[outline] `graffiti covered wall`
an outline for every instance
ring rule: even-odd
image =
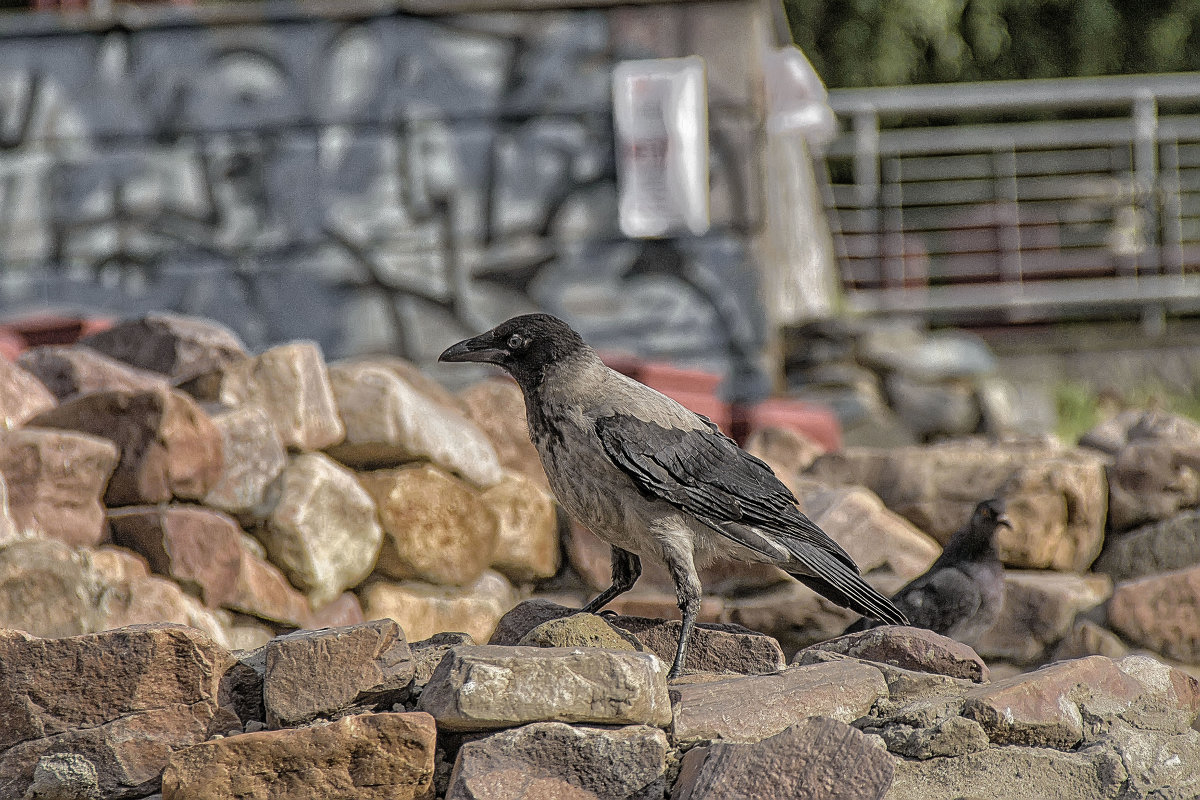
[[[769,45],[767,7],[755,1],[435,15],[347,3],[319,16],[287,3],[143,11],[114,23],[83,23],[42,15],[8,19],[0,34],[0,313],[46,307],[119,314],[168,309],[214,317],[236,328],[253,348],[299,337],[318,339],[331,357],[382,349],[426,361],[449,339],[489,326],[513,313],[539,308],[564,315],[600,346],[750,373],[764,335],[751,247],[762,226],[762,101],[756,54]],[[704,236],[646,241],[624,239],[618,231],[611,93],[612,65],[624,58],[704,56],[709,80],[712,229]]]

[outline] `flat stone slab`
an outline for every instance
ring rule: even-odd
[[[888,686],[880,670],[861,662],[843,660],[807,666],[792,667],[772,675],[743,677],[710,682],[673,685],[671,689],[675,712],[673,730],[674,738],[680,742],[720,739],[736,741],[757,741],[781,732],[798,720],[818,716],[849,722],[866,715],[877,700],[888,695]]]
[[[600,649],[479,646],[452,648],[437,667],[421,695],[417,709],[433,714],[440,728],[453,731],[487,730],[543,721],[609,724],[646,724],[665,728],[671,721],[671,705],[666,688],[667,665],[651,653],[609,651]]]
[[[884,626],[852,634],[814,645],[807,649],[838,653],[863,660],[885,663],[913,671],[928,672],[985,683],[989,676],[989,668],[971,647],[931,631],[907,626]]]

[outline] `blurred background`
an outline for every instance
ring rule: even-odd
[[[225,322],[254,350],[299,338],[316,340],[329,358],[387,352],[427,364],[445,344],[520,312],[539,308],[563,316],[628,371],[644,375],[644,361],[682,367],[659,384],[733,427],[768,396],[830,406],[850,443],[903,443],[974,432],[1076,434],[1122,406],[1156,404],[1187,413],[1198,411],[1194,313],[1200,305],[1200,74],[1200,0],[956,0],[894,3],[821,0],[554,4],[551,0],[145,3],[4,0],[0,17],[0,305],[12,354],[30,345],[69,341],[114,319],[165,309]]]

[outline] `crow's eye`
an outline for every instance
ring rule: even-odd
[[[507,341],[507,345],[510,350],[514,351],[522,349],[525,345],[525,340],[520,334],[512,334]]]

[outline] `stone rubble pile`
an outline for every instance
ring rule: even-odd
[[[454,395],[405,362],[385,357],[327,364],[315,344],[297,341],[251,356],[228,330],[206,320],[157,314],[120,324],[73,346],[34,347],[0,373],[0,798],[277,797],[893,797],[1049,796],[1190,798],[1200,795],[1199,687],[1189,673],[1200,672],[1200,425],[1158,412],[1124,412],[1069,447],[1055,442],[964,439],[889,448],[850,446],[829,454],[789,430],[759,429],[746,443],[795,491],[802,509],[850,553],[876,588],[891,593],[924,571],[981,498],[1003,496],[1015,526],[999,542],[1007,573],[1005,609],[995,626],[969,647],[914,629],[891,628],[838,637],[854,618],[770,566],[720,563],[704,568],[701,618],[683,680],[664,682],[679,630],[673,583],[650,562],[636,588],[610,604],[616,617],[573,614],[610,580],[608,545],[559,516],[524,427],[521,393],[510,382],[488,379]]]

